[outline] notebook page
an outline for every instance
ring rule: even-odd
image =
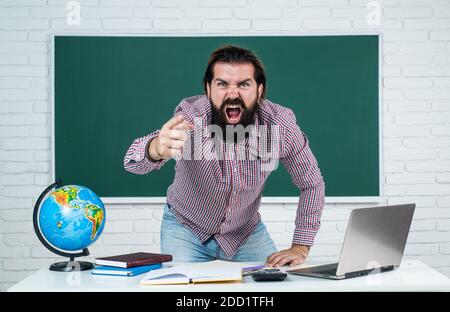
[[[236,263],[218,260],[195,264],[189,266],[188,270],[189,277],[192,279],[200,278],[237,279],[241,279],[241,265]]]

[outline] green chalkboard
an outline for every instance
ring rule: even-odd
[[[255,51],[265,65],[267,72],[267,99],[290,108],[295,112],[299,126],[308,136],[311,148],[317,159],[326,183],[326,196],[380,196],[379,109],[379,35],[353,35],[349,36],[267,36],[223,37],[159,37],[137,36],[54,36],[54,177],[66,184],[79,184],[89,187],[102,197],[163,197],[173,180],[175,160],[170,160],[161,170],[145,175],[135,175],[123,170],[123,159],[127,149],[134,139],[145,135],[158,128],[173,115],[174,109],[183,98],[203,93],[201,82],[208,58],[214,49],[225,43],[237,44]],[[300,191],[293,185],[285,168],[281,165],[269,176],[262,196],[279,197],[298,196]]]

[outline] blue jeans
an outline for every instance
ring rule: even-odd
[[[214,238],[207,240],[203,245],[200,241],[194,234],[177,221],[176,217],[170,210],[168,205],[165,204],[161,227],[161,252],[165,254],[172,254],[174,262],[200,262],[216,260],[229,260]],[[270,237],[264,224],[260,222],[244,244],[238,250],[234,256],[230,260],[236,262],[265,262],[271,254],[277,252],[274,242]]]

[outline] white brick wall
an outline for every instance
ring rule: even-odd
[[[420,259],[450,277],[450,0],[380,0],[382,17],[380,26],[369,26],[366,21],[368,0],[188,0],[81,0],[81,26],[71,26],[66,23],[66,0],[0,0],[0,290],[5,290],[37,269],[47,266],[57,259],[38,242],[31,225],[32,207],[37,197],[50,180],[50,87],[49,73],[50,33],[64,31],[72,33],[94,32],[99,33],[207,33],[238,34],[242,32],[301,33],[342,31],[348,33],[363,31],[380,31],[384,36],[382,65],[383,75],[383,174],[384,204],[416,202],[417,208],[404,257]],[[90,249],[93,256],[139,251],[159,251],[159,225],[161,221],[162,204],[136,205],[107,205],[108,221],[103,235]],[[337,259],[351,209],[368,205],[360,204],[327,204],[324,210],[322,227],[311,253],[312,260],[329,261]],[[289,247],[293,228],[296,204],[264,204],[261,210],[262,216],[279,249]]]

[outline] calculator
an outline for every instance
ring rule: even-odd
[[[251,274],[251,275],[255,281],[283,281],[287,277],[287,273],[280,272],[279,270],[260,270],[256,272]]]

